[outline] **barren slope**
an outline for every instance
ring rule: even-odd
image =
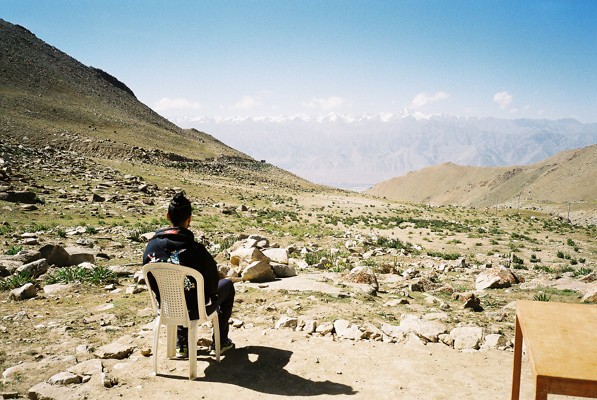
[[[253,178],[258,181],[274,181],[280,184],[303,185],[309,186],[308,182],[270,165],[262,164],[244,154],[229,147],[207,134],[196,130],[184,130],[171,123],[137,100],[133,92],[123,83],[109,74],[96,68],[86,66],[59,50],[47,44],[23,27],[0,20],[0,136],[0,140],[10,143],[23,143],[40,148],[50,145],[54,148],[74,151],[93,157],[158,164],[219,175],[232,176],[237,179]]]
[[[447,163],[427,168],[380,183],[369,189],[367,193],[395,200],[426,203],[440,205],[461,205],[477,207],[486,207],[499,205],[516,206],[520,200],[520,205],[530,206],[545,203],[581,202],[592,203],[597,199],[597,144],[585,148],[563,152],[541,162],[525,166],[499,167],[468,167]]]

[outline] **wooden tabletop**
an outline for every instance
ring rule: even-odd
[[[568,379],[591,381],[597,381],[597,306],[586,304],[574,304],[527,301],[517,301],[517,315],[521,328],[527,352],[536,376],[557,377]]]

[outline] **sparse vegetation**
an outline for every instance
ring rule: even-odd
[[[23,249],[22,246],[19,246],[13,245],[5,251],[5,254],[8,255],[14,255],[18,253]]]
[[[35,281],[28,272],[18,272],[0,280],[0,291],[11,290],[22,286],[28,283],[35,283]]]
[[[549,302],[551,298],[548,294],[541,292],[537,294],[532,298],[536,301]]]
[[[57,269],[46,278],[46,283],[50,284],[57,283],[61,283],[65,284],[70,283],[86,283],[96,285],[102,285],[108,283],[113,283],[117,281],[116,277],[112,271],[105,267],[101,266],[93,268],[89,268],[77,266],[73,266],[71,267],[66,267]]]

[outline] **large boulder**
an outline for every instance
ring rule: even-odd
[[[27,273],[31,278],[36,278],[43,274],[47,272],[49,266],[45,258],[23,265],[17,268],[16,273]]]
[[[87,249],[79,247],[68,247],[64,249],[69,255],[69,265],[78,265],[85,262],[95,263],[95,254]]]
[[[279,278],[292,277],[297,275],[296,269],[292,266],[284,264],[280,264],[272,263],[271,266],[274,272],[275,276]]]
[[[63,247],[59,245],[47,244],[39,250],[43,258],[47,260],[48,264],[57,266],[62,267],[71,265],[70,262],[70,255]]]
[[[480,273],[476,278],[476,290],[482,290],[490,288],[504,288],[509,287],[513,284],[519,283],[518,278],[513,274],[511,270],[505,267],[501,266],[500,267],[488,269]]]
[[[270,259],[266,256],[265,256],[261,250],[255,247],[242,247],[233,251],[230,255],[231,264],[239,267],[244,268],[253,263],[257,261],[262,261],[269,262]]]
[[[34,192],[26,191],[5,191],[0,193],[0,200],[17,203],[33,204],[41,202],[37,196]]]
[[[241,278],[245,281],[258,282],[262,282],[273,281],[276,277],[268,261],[255,261],[242,270]]]
[[[261,252],[274,263],[283,264],[287,264],[289,263],[289,259],[287,250],[282,248],[270,248],[262,250],[264,251]]]
[[[44,258],[41,252],[32,250],[21,250],[11,258],[11,260],[19,262],[23,264],[27,264],[41,259]]]

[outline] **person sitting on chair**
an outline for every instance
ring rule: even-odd
[[[234,343],[228,338],[230,317],[231,317],[235,293],[233,282],[228,279],[220,279],[216,262],[203,245],[195,241],[194,234],[188,229],[192,219],[192,207],[184,192],[179,192],[174,196],[169,205],[166,217],[172,223],[170,227],[158,230],[148,244],[143,255],[143,265],[153,262],[167,262],[192,268],[200,272],[204,279],[205,300],[208,314],[217,308],[219,323],[221,353],[235,348]],[[186,277],[185,286],[185,296],[189,310],[189,316],[191,320],[198,319],[197,302],[197,296],[194,286],[194,279]],[[178,325],[177,332],[177,357],[182,358],[188,357],[188,328]],[[150,275],[148,284],[156,294],[156,298],[159,303],[159,294],[155,280]],[[215,355],[214,340],[210,352]]]

